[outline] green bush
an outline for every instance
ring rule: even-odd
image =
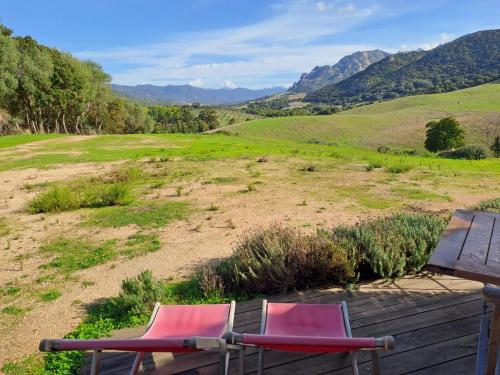
[[[130,189],[128,185],[121,183],[110,184],[102,183],[82,182],[71,186],[56,186],[36,197],[30,204],[28,209],[32,213],[43,213],[69,211],[88,207],[92,208],[128,204],[131,200]]]
[[[460,149],[448,150],[440,153],[439,156],[447,158],[459,159],[474,160],[479,160],[487,158],[488,154],[487,150],[483,147],[479,145],[470,145],[459,148]]]
[[[274,293],[297,289],[303,289],[333,283],[345,284],[354,281],[355,258],[344,249],[336,246],[332,240],[323,235],[305,235],[292,229],[275,225],[266,230],[252,233],[244,237],[236,247],[233,255],[214,269],[211,276],[212,280],[219,278],[224,293]]]
[[[380,153],[389,153],[391,151],[390,147],[385,145],[382,145],[378,147],[377,150]]]
[[[285,292],[289,290],[312,288],[329,284],[345,285],[356,281],[377,276],[385,278],[399,277],[409,272],[419,271],[427,261],[445,227],[445,221],[435,216],[420,214],[397,214],[390,217],[368,221],[352,226],[342,226],[335,228],[330,232],[322,231],[312,235],[305,235],[291,228],[276,226],[246,235],[236,247],[232,256],[214,267],[205,270],[200,284],[206,293],[215,291],[222,294],[233,293],[239,294],[272,293]]]
[[[494,199],[483,201],[475,206],[469,208],[472,210],[482,211],[496,213],[500,213],[500,197]]]
[[[421,214],[397,214],[386,218],[363,222],[352,227],[341,226],[334,229],[332,233],[332,239],[350,253],[358,254],[359,260],[359,271],[367,270],[383,278],[390,278],[402,276],[407,273],[419,271],[425,264],[436,245],[446,225],[445,221],[437,217]],[[361,273],[361,277],[366,276]]]

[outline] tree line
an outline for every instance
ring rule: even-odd
[[[113,93],[110,87],[111,78],[97,63],[90,61],[82,61],[69,54],[40,44],[29,36],[21,37],[13,36],[12,30],[0,24],[0,133],[71,133],[75,134],[108,133],[199,132],[212,129],[218,126],[217,112],[210,108],[178,107],[174,106],[166,107],[160,106],[148,107]]]

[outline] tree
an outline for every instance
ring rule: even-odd
[[[217,114],[217,112],[212,108],[205,108],[200,111],[200,112],[199,116],[198,116],[201,121],[205,122],[210,130],[215,129],[219,126],[219,120]]]
[[[495,139],[494,143],[492,144],[490,148],[493,153],[496,156],[494,157],[500,158],[500,136],[497,136]]]
[[[425,148],[431,152],[435,152],[460,147],[464,145],[464,132],[458,121],[452,118],[445,118],[438,121],[431,121],[426,126],[427,130],[426,133]]]
[[[4,107],[17,87],[17,82],[16,70],[19,59],[19,54],[16,48],[16,45],[14,41],[10,36],[11,36],[12,31],[0,24],[0,107]]]

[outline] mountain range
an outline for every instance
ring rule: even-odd
[[[360,102],[366,102],[416,94],[446,92],[469,87],[496,80],[500,78],[500,29],[477,32],[463,36],[451,42],[427,51],[422,50],[393,54],[369,66],[364,70],[341,81],[326,86],[307,94],[304,100],[308,102],[323,102],[338,105]]]
[[[292,93],[308,93],[319,89],[330,84],[336,83],[364,70],[370,65],[379,61],[390,55],[390,54],[377,48],[376,50],[356,52],[341,59],[334,65],[316,66],[311,72],[302,74],[299,81],[295,82],[289,90]]]
[[[116,92],[125,96],[135,99],[154,102],[164,102],[185,104],[194,103],[198,103],[207,105],[230,104],[236,104],[284,92],[287,90],[282,87],[276,87],[252,90],[245,88],[224,88],[216,89],[202,88],[189,85],[168,85],[164,86],[146,85],[129,86],[112,84],[112,89]]]

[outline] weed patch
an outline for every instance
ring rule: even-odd
[[[74,239],[64,238],[59,238],[42,247],[41,251],[46,254],[54,256],[49,262],[41,266],[43,269],[56,269],[65,274],[70,274],[76,271],[89,268],[106,262],[116,257],[117,254],[115,249],[116,241],[112,240],[107,241],[99,245],[92,244],[88,240],[81,238]]]
[[[161,247],[159,236],[155,234],[144,234],[138,233],[133,235],[129,236],[125,244],[122,254],[129,258],[133,258],[139,256],[152,252],[158,251]]]
[[[471,210],[483,211],[495,213],[500,213],[500,198],[496,198],[494,199],[488,200],[480,202],[480,203],[475,206],[470,207]]]
[[[7,306],[3,308],[2,311],[4,314],[16,316],[20,316],[24,314],[25,310],[14,306]]]
[[[407,198],[415,200],[437,200],[450,201],[452,200],[450,196],[446,194],[440,194],[415,188],[401,187],[393,187],[391,191]]]
[[[55,186],[46,192],[42,193],[29,204],[28,210],[32,213],[43,213],[69,211],[75,210],[81,208],[93,208],[129,204],[132,199],[129,186],[121,183],[111,184],[100,184],[88,182],[83,182],[71,187],[67,186]]]
[[[46,292],[40,295],[40,299],[43,301],[47,302],[55,300],[59,298],[62,294],[60,291],[56,290],[52,290],[48,292]]]
[[[110,207],[102,208],[92,214],[87,222],[90,225],[95,225],[105,227],[119,227],[134,224],[143,227],[162,227],[176,220],[182,220],[188,217],[189,211],[189,206],[187,202],[165,202],[161,203],[151,202],[143,202],[122,207]]]
[[[0,237],[7,235],[10,231],[10,229],[5,218],[0,217]]]

